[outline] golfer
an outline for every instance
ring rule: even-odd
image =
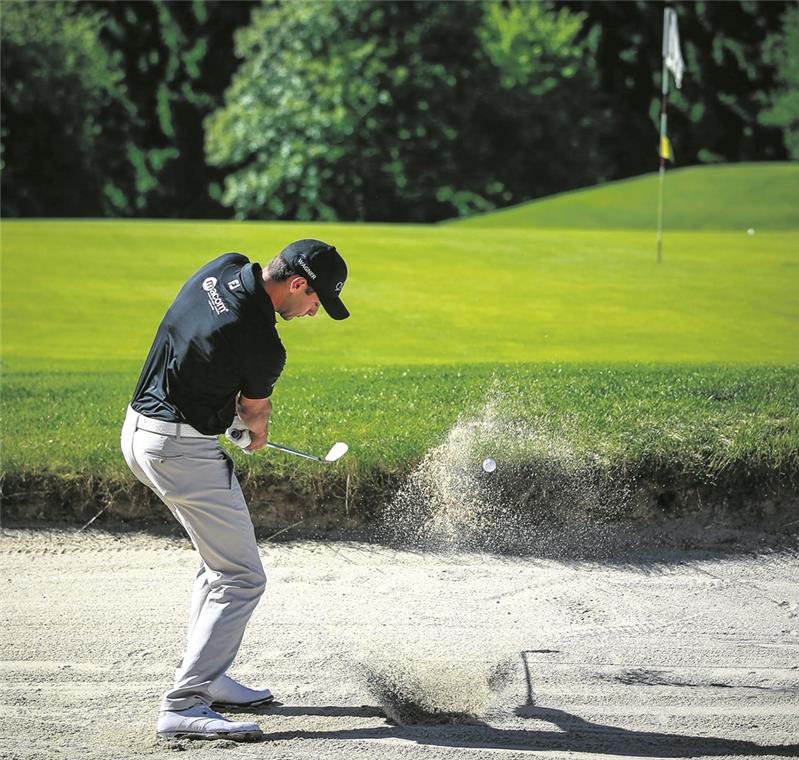
[[[122,431],[121,446],[126,462],[136,477],[159,496],[188,534],[201,559],[192,594],[185,651],[175,673],[173,686],[163,695],[156,732],[162,738],[223,738],[249,741],[263,735],[257,723],[229,721],[211,708],[263,705],[274,698],[268,689],[252,689],[226,675],[238,652],[246,626],[264,590],[266,581],[248,508],[229,457],[216,440],[229,427],[237,414],[249,431],[251,453],[265,446],[272,407],[270,396],[284,366],[286,354],[276,329],[276,313],[285,320],[316,315],[321,305],[332,318],[341,320],[350,316],[339,296],[348,274],[345,262],[333,246],[307,238],[290,244],[268,264],[266,271],[243,255],[231,252],[211,261],[188,279],[160,324],[131,401]]]

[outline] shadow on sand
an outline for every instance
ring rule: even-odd
[[[514,711],[518,717],[554,724],[558,730],[499,729],[477,720],[468,724],[385,726],[324,731],[284,731],[266,734],[267,741],[306,739],[399,739],[432,746],[533,751],[560,751],[657,758],[691,758],[697,756],[763,756],[796,757],[799,752],[799,744],[783,745],[761,745],[748,741],[716,737],[683,735],[646,731],[636,731],[590,722],[561,710],[532,706],[521,706]],[[310,707],[275,704],[262,712],[289,716],[318,715],[349,717],[374,717],[384,715],[379,707]]]

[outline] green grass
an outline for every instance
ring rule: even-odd
[[[666,230],[723,230],[744,233],[749,227],[759,232],[799,228],[799,162],[735,164],[672,169],[666,172],[664,200],[664,223]],[[536,200],[496,212],[472,217],[455,222],[458,226],[481,227],[566,228],[572,229],[603,228],[628,229],[654,229],[657,221],[658,174],[654,173]]]
[[[476,464],[486,455],[507,456],[506,446],[513,445],[515,457],[540,453],[541,447],[567,445],[577,460],[627,468],[641,462],[673,463],[700,477],[710,478],[732,464],[777,469],[796,469],[799,464],[799,372],[794,368],[656,366],[494,365],[377,367],[337,370],[314,368],[286,378],[276,390],[272,438],[297,447],[322,453],[336,439],[349,441],[352,451],[339,467],[364,480],[380,473],[400,473],[442,438],[456,419],[483,417],[486,405],[520,432],[509,441],[487,434],[474,440]],[[4,468],[10,473],[49,471],[70,475],[85,472],[114,479],[129,477],[118,450],[119,430],[130,388],[130,373],[99,372],[93,373],[13,373],[4,379],[5,420],[14,423],[4,425]],[[240,471],[298,477],[319,472],[319,466],[270,451],[249,458],[234,450]]]
[[[799,255],[796,232],[775,232],[750,236],[728,233],[673,233],[667,236],[665,262],[655,263],[653,234],[636,231],[487,230],[458,227],[271,224],[267,223],[81,222],[13,221],[2,224],[2,355],[6,372],[34,369],[139,369],[161,317],[185,278],[203,263],[223,251],[239,250],[263,262],[292,238],[316,235],[336,243],[347,258],[352,273],[343,294],[353,318],[340,323],[322,317],[279,325],[289,353],[288,373],[307,365],[346,366],[528,362],[678,362],[793,363],[799,358]]]
[[[27,221],[2,223],[2,470],[9,474],[48,472],[130,479],[118,450],[118,428],[158,322],[187,275],[223,251],[238,250],[263,263],[291,239],[312,236],[333,241],[346,256],[352,274],[343,294],[353,318],[339,324],[324,317],[278,324],[290,358],[276,391],[272,439],[321,453],[333,440],[348,440],[353,450],[337,469],[363,479],[405,471],[461,417],[479,416],[488,400],[496,400],[503,415],[548,441],[564,440],[577,455],[622,468],[642,462],[672,462],[708,477],[735,465],[796,469],[799,446],[799,251],[797,229],[760,229],[755,236],[715,230],[667,232],[664,263],[656,264],[652,230],[502,228],[464,223],[438,226],[154,221]],[[270,452],[249,459],[236,452],[241,470],[305,478],[319,468]],[[775,183],[784,182],[784,167],[774,167]],[[609,226],[616,209],[602,216]]]

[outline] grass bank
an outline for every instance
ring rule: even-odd
[[[799,228],[799,211],[795,200],[799,197],[799,162],[763,162],[691,167],[668,170],[665,182],[665,222],[667,230],[723,230],[744,232],[752,227],[756,232]],[[498,211],[446,223],[472,227],[502,227],[592,229],[655,229],[658,193],[658,174],[646,175],[552,196]]]
[[[519,441],[504,457],[525,458],[525,445],[539,445],[541,436],[566,443],[576,456],[621,466],[645,461],[681,463],[709,479],[735,463],[791,469],[799,464],[799,370],[791,367],[659,366],[628,365],[598,366],[506,364],[494,366],[482,364],[454,366],[370,367],[336,370],[319,368],[281,382],[274,395],[272,438],[298,448],[322,452],[336,439],[350,442],[351,452],[337,467],[327,468],[269,450],[248,458],[231,446],[241,471],[248,475],[305,476],[337,469],[363,476],[382,470],[397,474],[440,441],[454,423],[490,414],[519,427]],[[4,417],[13,423],[4,428],[4,466],[7,473],[60,472],[71,477],[85,472],[112,479],[127,479],[128,471],[118,452],[119,430],[129,396],[131,376],[125,373],[41,373],[10,374],[4,381]],[[476,465],[486,456],[503,457],[504,441],[488,439],[475,450]]]

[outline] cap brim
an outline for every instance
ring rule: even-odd
[[[340,298],[336,297],[323,299],[319,293],[320,301],[327,314],[334,320],[342,320],[347,318],[351,315],[342,302]]]

